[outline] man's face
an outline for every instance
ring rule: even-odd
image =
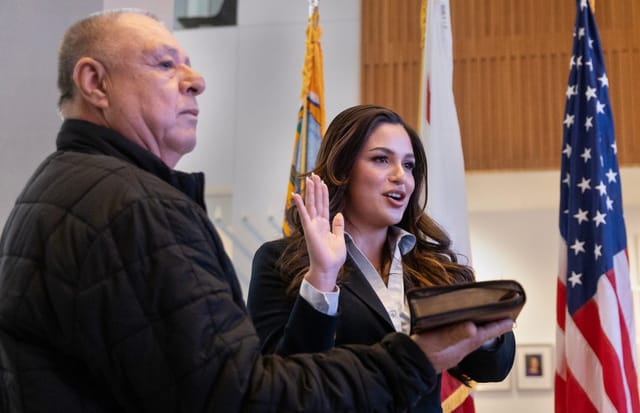
[[[160,23],[146,16],[134,14],[122,15],[118,22],[118,27],[114,28],[112,44],[117,55],[117,62],[105,62],[106,72],[105,89],[109,103],[103,114],[108,126],[144,147],[162,159],[168,166],[173,167],[183,155],[193,150],[196,142],[196,130],[198,111],[196,96],[203,92],[205,85],[204,78],[190,67],[189,59],[176,40]]]

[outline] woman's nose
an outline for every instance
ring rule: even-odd
[[[405,169],[403,164],[394,164],[390,179],[391,178],[392,181],[399,181],[403,180],[406,176],[407,172]]]

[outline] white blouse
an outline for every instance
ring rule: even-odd
[[[395,226],[390,228],[387,245],[391,247],[391,262],[387,286],[374,266],[360,250],[354,242],[350,234],[346,233],[347,249],[348,253],[374,290],[387,311],[396,331],[410,334],[410,314],[404,291],[404,285],[402,265],[402,257],[414,248],[416,241],[415,235]]]

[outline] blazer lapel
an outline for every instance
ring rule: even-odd
[[[392,330],[394,330],[393,324],[384,306],[371,286],[363,274],[353,262],[350,263],[354,270],[354,271],[346,275],[340,284],[341,288],[344,288],[348,290],[359,299],[375,313],[389,324]]]

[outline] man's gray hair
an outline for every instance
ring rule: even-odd
[[[108,60],[113,57],[109,54],[108,38],[109,31],[118,19],[125,14],[141,14],[158,21],[157,17],[144,10],[132,8],[122,8],[97,12],[75,23],[65,32],[58,51],[58,69],[57,84],[59,91],[58,109],[74,96],[73,70],[76,64],[82,57],[92,57],[99,61]]]

